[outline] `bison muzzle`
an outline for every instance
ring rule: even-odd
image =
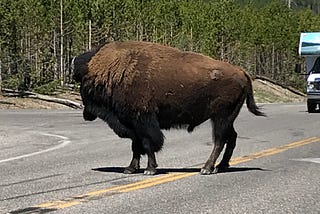
[[[81,84],[80,89],[84,107],[83,116],[85,120],[93,121],[97,118],[103,119],[120,138],[130,138],[132,142],[133,157],[129,166],[125,168],[124,173],[135,173],[140,167],[140,156],[147,154],[148,162],[144,174],[149,175],[155,174],[157,165],[155,155],[163,146],[164,136],[161,129],[180,128],[187,128],[188,132],[192,132],[194,128],[209,119],[211,120],[214,145],[213,151],[202,169],[200,173],[205,175],[224,170],[229,167],[229,162],[236,144],[237,133],[234,128],[234,122],[245,100],[249,111],[258,116],[264,115],[257,106],[254,100],[251,77],[241,69],[228,63],[216,60],[198,53],[184,52],[174,48],[154,43],[130,41],[126,42],[111,42],[91,51],[80,55],[74,59],[74,79]],[[226,150],[220,163],[215,168],[215,163],[226,143]]]

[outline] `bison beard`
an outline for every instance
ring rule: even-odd
[[[245,100],[249,111],[258,116],[264,115],[254,102],[251,78],[238,67],[211,58],[200,54],[189,52],[183,52],[177,49],[153,43],[143,42],[113,42],[104,45],[93,51],[85,53],[75,58],[74,63],[74,79],[81,83],[81,94],[84,107],[83,116],[85,120],[93,121],[97,118],[103,119],[120,138],[131,138],[133,155],[130,165],[125,169],[124,173],[135,173],[140,167],[140,156],[146,154],[148,158],[148,164],[143,174],[150,175],[155,174],[157,165],[154,153],[160,151],[163,145],[164,137],[161,129],[169,129],[173,127],[186,128],[190,133],[197,126],[211,118],[214,147],[211,154],[200,173],[205,175],[220,171],[229,167],[229,162],[236,144],[237,133],[234,128],[233,124]],[[220,164],[215,168],[216,161],[222,150],[225,144],[226,149]]]

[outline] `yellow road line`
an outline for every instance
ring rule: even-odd
[[[32,208],[47,209],[61,209],[77,205],[82,203],[105,195],[114,194],[118,194],[132,191],[150,187],[170,182],[198,174],[196,171],[191,173],[172,173],[164,175],[154,177],[150,178],[140,181],[124,185],[94,191],[81,195],[71,198],[63,200],[59,200],[41,204],[35,206]],[[264,150],[260,152],[254,153],[250,155],[234,158],[230,161],[230,165],[234,165],[250,161],[256,159],[273,155],[291,149],[312,143],[320,142],[320,137],[312,137],[307,139],[306,139],[281,146],[269,149]]]
[[[81,203],[83,201],[75,200],[71,200],[69,201],[55,201],[41,204],[37,206],[34,207],[44,208],[59,209],[61,209],[77,205]]]
[[[264,150],[260,152],[255,153],[248,156],[244,156],[231,159],[230,164],[233,165],[239,164],[241,163],[250,161],[255,159],[273,155],[286,151],[286,150],[295,148],[301,146],[320,141],[320,137],[313,137],[306,139],[299,141],[298,141],[281,146]]]
[[[160,180],[153,182],[147,183],[143,185],[133,187],[129,188],[124,188],[118,191],[123,192],[128,192],[132,191],[149,187],[165,183],[180,179],[191,176],[199,173],[193,173],[172,173],[173,176],[167,177],[169,178],[164,178]]]
[[[157,183],[159,180],[161,180],[176,176],[173,174],[166,174],[166,175],[154,177],[140,181],[124,185],[111,188],[103,189],[96,191],[90,192],[79,197],[93,196],[100,195],[108,192],[115,191],[122,191],[127,189],[138,188],[136,187],[147,185],[151,183]]]
[[[99,190],[95,191],[89,192],[85,194],[77,196],[76,197],[63,200],[59,200],[41,204],[34,207],[48,208],[53,209],[60,209],[73,206],[78,204],[82,202],[88,201],[95,198],[103,195],[109,193],[117,194],[122,192],[126,192],[127,189],[141,189],[140,186],[148,186],[146,185],[152,186],[152,184],[157,183],[162,180],[165,180],[171,177],[175,177],[175,174],[166,174],[166,175],[154,177],[140,181],[124,185]]]

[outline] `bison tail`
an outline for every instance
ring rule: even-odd
[[[248,85],[246,101],[247,107],[250,112],[258,116],[266,116],[265,113],[261,112],[259,107],[256,105],[253,94],[253,89],[251,77],[245,72],[244,72],[248,80]]]

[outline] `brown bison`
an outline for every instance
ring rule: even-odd
[[[83,116],[85,120],[91,121],[97,118],[103,119],[120,138],[130,138],[132,142],[133,157],[129,166],[125,168],[124,173],[135,173],[140,167],[140,156],[146,154],[148,158],[148,164],[143,174],[150,175],[155,174],[157,165],[155,155],[163,146],[164,136],[161,129],[169,129],[173,127],[182,128],[187,128],[188,132],[192,132],[194,128],[207,120],[211,118],[214,147],[211,155],[201,170],[201,174],[209,174],[223,170],[229,167],[229,162],[236,144],[237,133],[234,129],[233,124],[245,100],[249,111],[258,116],[264,115],[255,104],[253,93],[251,78],[241,69],[228,63],[216,60],[200,54],[191,52],[184,52],[174,48],[153,43],[128,41],[129,42],[114,42],[106,44],[93,51],[82,54],[74,59],[74,80],[81,83],[81,94],[84,107]],[[215,163],[226,143],[226,148],[223,158],[219,165],[215,168]]]

